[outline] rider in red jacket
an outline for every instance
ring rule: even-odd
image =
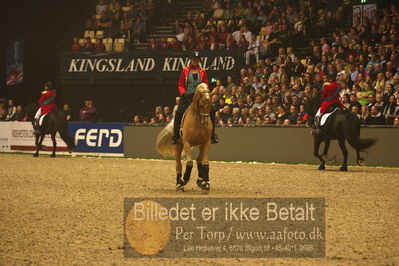
[[[322,93],[321,100],[322,98],[322,103],[315,117],[315,128],[312,132],[312,134],[316,135],[320,134],[321,130],[320,129],[320,124],[322,115],[326,113],[331,105],[335,103],[337,103],[338,104],[340,109],[344,109],[345,108],[340,99],[338,98],[340,97],[339,93],[341,89],[338,83],[336,82],[332,82],[328,83],[325,83],[322,88]]]
[[[172,144],[177,144],[179,137],[179,132],[182,118],[184,113],[191,103],[195,92],[199,84],[204,83],[209,85],[207,76],[206,71],[199,66],[199,58],[197,53],[193,53],[190,61],[190,65],[182,70],[181,74],[178,81],[178,89],[181,96],[181,100],[176,112],[174,120],[174,134],[172,138]],[[213,108],[210,115],[213,125],[211,143],[218,143],[218,139],[215,133],[215,113]]]
[[[55,103],[56,93],[56,92],[53,88],[52,83],[48,81],[44,85],[44,91],[42,91],[41,96],[38,102],[40,105],[40,107],[37,112],[35,116],[35,133],[39,133],[40,128],[41,124],[40,118],[45,115],[49,113],[53,110],[57,110],[58,109]]]

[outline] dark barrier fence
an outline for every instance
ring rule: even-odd
[[[313,155],[313,138],[310,134],[310,128],[300,128],[290,127],[284,128],[278,127],[255,127],[249,128],[234,127],[230,128],[216,128],[220,139],[220,144],[212,145],[210,153],[210,160],[237,161],[257,161],[291,163],[318,163],[318,161]],[[361,138],[377,138],[377,143],[366,152],[360,155],[365,158],[367,165],[399,166],[399,128],[361,128]],[[157,153],[155,146],[156,138],[162,127],[125,126],[124,129],[124,153],[125,157],[143,158],[158,158],[162,157]],[[342,162],[342,154],[339,148],[337,141],[333,141],[330,146],[330,157],[336,154],[338,162]],[[355,150],[351,148],[347,142],[349,153],[348,164],[355,164]],[[319,152],[322,152],[323,144]]]

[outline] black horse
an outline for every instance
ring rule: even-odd
[[[44,149],[42,143],[46,134],[50,134],[53,143],[53,147],[51,157],[56,157],[56,133],[58,132],[62,140],[67,144],[67,148],[70,153],[75,147],[74,140],[68,133],[67,130],[67,122],[63,115],[60,111],[55,111],[53,110],[44,117],[40,130],[39,134],[35,133],[35,137],[36,153],[32,156],[37,157],[39,156],[39,151]],[[33,126],[34,124],[34,117],[37,111],[40,106],[36,103],[31,103],[26,107],[26,111]]]
[[[328,159],[327,154],[329,149],[330,141],[337,139],[343,154],[343,162],[340,171],[347,171],[347,163],[348,151],[345,145],[345,140],[357,151],[357,158],[356,160],[358,165],[364,165],[365,161],[360,155],[360,151],[364,151],[376,143],[376,139],[360,139],[360,131],[361,123],[360,119],[348,110],[337,110],[327,118],[327,120],[322,129],[320,134],[314,136],[314,156],[318,158],[321,163],[318,170],[325,170],[325,163]],[[308,121],[313,126],[315,115],[322,102],[319,94],[310,98],[307,103]],[[319,154],[319,147],[322,142],[325,142],[324,150],[322,155]],[[334,110],[337,106],[332,105],[329,111]]]

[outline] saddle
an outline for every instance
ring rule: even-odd
[[[43,122],[45,118],[48,114],[43,114],[43,116],[42,114],[38,120],[38,126],[41,127],[43,126]]]
[[[326,122],[329,117],[338,110],[340,110],[340,107],[338,103],[335,103],[331,104],[331,106],[329,106],[327,113],[323,114],[322,118],[321,116],[320,126],[323,126]]]
[[[186,109],[183,114],[182,117],[180,125],[180,129],[184,128],[183,127],[184,121],[185,121],[185,117],[188,111],[191,107],[192,104],[190,104]]]

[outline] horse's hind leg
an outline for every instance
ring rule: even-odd
[[[345,171],[349,170],[347,168],[347,163],[348,151],[345,145],[345,139],[343,138],[339,138],[338,141],[344,157],[343,159],[343,163],[340,169],[340,171]]]
[[[56,138],[56,132],[52,132],[51,134],[52,144],[53,142],[52,154],[49,156],[53,157],[56,157],[56,145],[57,147]]]
[[[192,169],[193,167],[193,162],[191,150],[190,144],[187,142],[186,142],[182,145],[184,145],[184,149],[187,159],[186,165],[186,169],[184,175],[184,181],[183,185],[186,185],[190,178]]]
[[[360,156],[360,150],[358,149],[356,149],[357,155],[356,161],[359,166],[364,166],[365,164],[365,159],[361,157]]]
[[[183,183],[182,178],[182,171],[181,154],[183,149],[183,145],[179,143],[180,144],[174,145],[176,146],[174,150],[176,163],[176,189],[179,191],[184,191],[184,189],[182,183]]]
[[[209,141],[205,146],[201,146],[200,148],[200,152],[199,157],[197,162],[198,166],[198,170],[199,176],[197,181],[197,185],[201,188],[204,193],[209,193],[210,188],[209,179],[209,163],[208,154],[210,145]]]
[[[37,135],[36,133],[35,137],[35,141],[36,151],[33,155],[33,157],[38,157],[39,155],[39,151],[41,146],[41,142],[42,142],[44,137],[41,136],[43,135]],[[39,140],[40,137],[40,142]]]
[[[325,168],[325,162],[322,157],[322,156],[319,155],[319,151],[320,145],[322,141],[317,137],[315,137],[314,140],[314,156],[318,158],[320,161],[321,162],[318,169],[320,170],[324,170]],[[325,147],[326,149],[326,146]]]

